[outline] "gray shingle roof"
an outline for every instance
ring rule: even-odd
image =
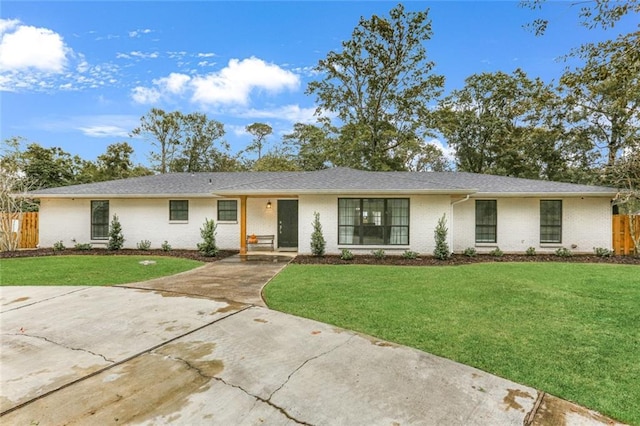
[[[617,191],[612,188],[535,180],[457,172],[372,172],[343,168],[333,168],[319,171],[301,172],[249,172],[177,173],[158,175],[32,191],[31,195],[42,198],[73,197],[83,198],[94,197],[169,197],[173,196],[198,197],[241,195],[279,194],[286,195],[323,193],[348,194],[391,194],[395,193],[412,194],[472,194],[476,196],[492,194],[508,196],[523,196],[535,194],[613,196]]]

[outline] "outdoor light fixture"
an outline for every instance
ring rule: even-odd
[[[266,206],[267,210],[270,210],[272,208],[272,204],[270,200],[268,201]]]

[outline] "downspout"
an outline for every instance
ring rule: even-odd
[[[464,199],[458,200],[450,203],[450,214],[451,222],[449,227],[450,231],[449,236],[449,244],[450,250],[453,254],[453,245],[454,227],[453,206],[460,203],[468,201],[470,197],[469,193]]]

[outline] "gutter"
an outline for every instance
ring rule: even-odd
[[[469,193],[465,198],[450,203],[450,213],[451,223],[449,228],[450,230],[449,239],[449,243],[450,251],[453,252],[453,247],[454,227],[453,206],[467,201],[471,198]]]

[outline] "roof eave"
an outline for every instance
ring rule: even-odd
[[[71,199],[69,198],[78,199],[151,199],[184,198],[216,198],[217,196],[211,193],[174,193],[166,194],[168,193],[160,194],[107,194],[103,193],[87,194],[45,194],[31,193],[29,198],[46,199]]]
[[[471,196],[474,198],[576,198],[583,197],[604,198],[602,197],[613,198],[618,193],[614,192],[482,192],[478,191]]]

